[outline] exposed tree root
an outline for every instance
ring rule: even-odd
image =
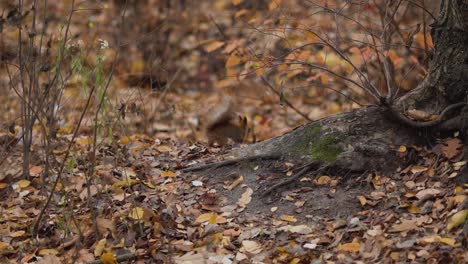
[[[243,162],[248,162],[262,160],[272,160],[281,158],[277,155],[255,155],[253,156],[243,157],[226,160],[223,161],[206,164],[191,167],[183,169],[182,172],[191,172],[209,169],[214,169],[222,167],[229,166]]]
[[[305,174],[314,168],[320,165],[319,164],[318,162],[311,162],[301,167],[300,167],[298,172],[285,180],[278,183],[274,185],[269,188],[264,192],[263,192],[262,196],[265,196],[269,194],[275,190],[281,187],[289,184],[297,180]],[[328,167],[326,166],[322,166],[320,167],[314,171],[315,175],[320,173],[325,169]]]
[[[440,125],[446,118],[448,113],[456,109],[466,105],[468,104],[464,102],[460,102],[448,106],[444,109],[442,111],[439,116],[435,119],[430,121],[420,122],[422,121],[417,121],[410,119],[392,106],[388,105],[386,106],[390,113],[395,119],[403,124],[407,125],[414,128],[423,128],[434,127]]]

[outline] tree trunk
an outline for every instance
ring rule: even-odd
[[[437,132],[444,129],[466,129],[464,125],[468,118],[468,111],[464,110],[468,101],[468,21],[468,0],[446,0],[441,3],[440,19],[433,24],[432,34],[435,45],[434,50],[433,60],[427,75],[417,88],[398,100],[393,107],[377,106],[367,107],[351,112],[328,117],[302,126],[284,135],[242,148],[236,149],[229,154],[239,161],[248,161],[265,157],[290,161],[296,164],[305,164],[312,163],[354,171],[365,171],[372,170],[387,171],[403,165],[405,157],[397,151],[400,145],[406,146],[427,143],[427,134]],[[394,109],[400,113],[413,108],[444,116],[444,122],[438,122],[433,125],[421,126],[412,125],[412,122],[402,122],[402,118],[388,109]],[[455,104],[461,106],[447,111],[452,115],[448,118],[440,112]]]
[[[431,31],[434,44],[434,54],[431,66],[427,75],[420,85],[401,99],[399,103],[401,107],[411,107],[423,110],[429,110],[439,112],[448,105],[467,100],[468,96],[468,25],[468,1],[464,0],[447,0],[442,1],[439,20],[434,23]]]

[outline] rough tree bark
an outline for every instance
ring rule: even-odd
[[[384,99],[380,105],[362,108],[358,110],[329,117],[304,125],[284,135],[242,148],[233,150],[229,155],[231,159],[216,165],[230,165],[237,162],[259,159],[275,159],[292,161],[296,164],[311,164],[311,169],[326,166],[355,171],[377,170],[386,171],[394,169],[403,162],[397,154],[397,150],[400,145],[413,145],[428,142],[424,135],[445,130],[461,130],[467,133],[466,127],[468,116],[467,106],[468,98],[468,0],[446,0],[441,3],[439,19],[432,26],[432,35],[434,43],[433,59],[427,75],[417,87],[391,105],[386,104]],[[438,121],[421,123],[408,119],[403,113],[408,109],[419,109],[439,116]],[[191,170],[208,168],[206,165]]]

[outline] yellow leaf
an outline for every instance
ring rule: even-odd
[[[143,218],[144,211],[143,208],[139,207],[134,207],[129,216],[131,218],[135,220],[139,220]]]
[[[61,134],[70,134],[74,131],[73,130],[74,127],[70,125],[66,125],[64,126],[59,128],[58,133]]]
[[[145,65],[145,61],[141,58],[138,58],[134,59],[132,64],[131,66],[130,73],[135,74],[144,72]]]
[[[468,209],[466,209],[458,212],[451,217],[447,226],[447,231],[449,232],[454,228],[464,223],[466,219],[468,216]]]
[[[403,153],[407,151],[407,150],[406,146],[402,145],[401,145],[398,150],[398,152]]]
[[[359,197],[358,195],[358,199],[362,207],[363,206],[366,204],[367,200],[364,196],[360,195]]]
[[[156,149],[160,152],[168,152],[172,151],[172,147],[171,149],[170,147],[165,145],[162,145],[160,146]]]
[[[235,188],[241,183],[242,183],[244,179],[242,175],[236,179],[228,188],[229,190],[233,190]]]
[[[297,264],[301,261],[300,260],[299,258],[295,258],[288,263],[290,264]]]
[[[117,264],[117,260],[113,253],[109,252],[102,254],[100,258],[102,263],[105,264]]]
[[[210,218],[208,223],[211,224],[216,224],[217,215],[216,213],[212,213],[211,217]]]
[[[22,231],[17,231],[9,234],[9,236],[14,238],[23,236],[25,233],[25,231],[20,230]]]
[[[24,188],[29,186],[30,185],[30,181],[26,180],[20,180],[17,182],[16,183],[20,188]]]
[[[331,114],[335,114],[342,111],[342,110],[339,104],[335,102],[331,102],[327,104],[327,111]]]
[[[337,248],[342,251],[352,252],[354,253],[359,252],[361,246],[359,242],[351,242],[353,243],[340,244]]]
[[[121,180],[116,182],[112,184],[112,188],[114,189],[124,187],[128,187],[133,185],[137,183],[138,183],[138,181],[137,179],[133,179],[128,177],[127,179]]]
[[[231,55],[227,60],[225,66],[227,68],[232,68],[232,67],[241,63],[241,61],[240,57],[239,57],[235,55]]]
[[[130,142],[130,138],[126,136],[124,136],[119,139],[119,143],[123,145],[128,145]]]
[[[103,239],[99,240],[94,250],[94,255],[96,256],[100,256],[104,250],[104,249],[106,245],[106,240],[104,237]]]
[[[211,218],[213,213],[205,213],[200,215],[199,215],[195,221],[197,222],[195,223],[199,223],[208,222]]]
[[[287,215],[282,215],[281,218],[281,220],[294,223],[295,222],[297,222],[297,218],[293,217],[295,216]]]
[[[464,191],[462,186],[456,186],[454,190],[454,194],[462,194],[463,192]]]
[[[171,178],[176,176],[176,173],[172,171],[161,171],[161,177],[169,177]]]
[[[83,146],[88,145],[92,144],[91,143],[90,139],[86,137],[82,137],[77,139],[76,140],[75,142],[79,145]]]
[[[157,187],[155,186],[150,182],[148,181],[143,181],[143,184],[147,187],[151,189],[155,189]]]
[[[439,242],[446,244],[450,246],[454,247],[458,246],[456,245],[456,241],[455,239],[444,237],[446,238],[441,238],[440,237]]]
[[[408,212],[409,212],[413,214],[415,214],[420,213],[421,209],[418,207],[414,205],[411,205],[407,208]]]

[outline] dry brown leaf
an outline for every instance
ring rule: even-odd
[[[337,249],[341,251],[351,252],[354,253],[359,252],[360,248],[361,248],[361,244],[358,242],[350,242],[352,243],[347,243],[338,245]]]
[[[237,204],[241,207],[244,208],[251,202],[252,198],[253,190],[251,188],[247,188],[245,192],[243,193],[239,199]]]
[[[461,140],[457,138],[453,138],[446,141],[442,147],[443,154],[449,159],[451,159],[459,155],[461,152],[463,148],[463,146]]]

